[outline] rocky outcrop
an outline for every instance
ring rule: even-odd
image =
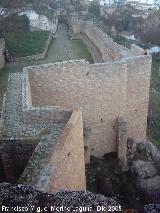
[[[136,160],[138,161],[134,161],[132,167],[131,165],[131,170],[133,174],[136,174],[134,175],[140,178],[150,178],[154,176],[154,174],[155,176],[157,172],[152,162],[148,161]]]
[[[118,203],[111,199],[105,197],[101,195],[97,195],[93,193],[87,191],[67,192],[62,191],[54,194],[49,194],[40,192],[30,186],[24,185],[13,185],[6,183],[0,184],[0,207],[0,211],[4,211],[4,207],[8,208],[8,212],[12,213],[16,211],[17,212],[33,213],[42,212],[66,212],[64,213],[71,212],[93,212],[91,213],[100,212],[109,212],[109,205],[116,209],[110,212],[121,212],[117,210],[121,208]],[[99,210],[103,207],[102,211]]]
[[[160,176],[157,175],[151,178],[141,179],[143,178],[138,179],[137,177],[137,182],[136,184],[139,189],[143,195],[143,196],[145,199],[151,201],[149,202],[158,203],[160,202]]]
[[[147,201],[154,202],[160,202],[160,151],[150,142],[142,143],[144,142],[137,143],[134,141],[128,141],[128,148],[129,146],[128,153],[128,161],[130,165],[130,173],[133,178],[134,176],[134,182],[138,191],[142,194],[143,198]]]
[[[131,139],[129,139],[128,142],[127,157],[129,161],[132,160],[140,159],[146,161],[153,161],[159,163],[160,161],[160,150],[152,143],[148,141],[146,142],[137,142]]]

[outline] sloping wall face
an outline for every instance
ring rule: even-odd
[[[47,67],[46,66],[34,68],[29,73],[32,98],[32,104],[35,106],[59,106],[66,109],[81,109],[83,113],[83,118],[84,136],[86,149],[89,149],[89,153],[96,156],[103,156],[104,153],[117,151],[116,136],[116,119],[120,113],[126,113],[126,102],[127,68],[126,64],[121,63],[105,64],[97,64],[91,65],[84,63],[79,63],[77,64],[69,64],[58,66],[55,65]]]
[[[50,160],[49,164],[54,166],[53,178],[51,180],[49,185],[49,189],[47,191],[51,192],[55,192],[61,190],[65,190],[69,191],[74,190],[85,190],[86,188],[85,168],[84,151],[83,134],[82,113],[80,112],[76,112],[74,111],[70,119],[65,128],[63,133],[60,138],[54,149],[54,152]]]
[[[40,140],[31,157],[26,168],[25,169],[19,180],[19,183],[31,184],[33,186],[44,192],[54,192],[62,190],[72,191],[73,190],[86,190],[85,166],[84,153],[83,131],[82,116],[82,112],[78,111],[73,111],[72,115],[61,133],[57,139],[57,143],[54,143],[54,138],[52,137],[45,138],[45,140]]]
[[[0,69],[2,69],[4,65],[5,61],[4,56],[5,42],[4,39],[0,39]]]

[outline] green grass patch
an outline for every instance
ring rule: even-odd
[[[32,31],[34,32],[18,33],[7,33],[5,37],[8,49],[14,57],[21,57],[28,56],[36,54],[42,53],[45,47],[46,42],[49,36],[49,32],[47,31]]]
[[[153,56],[152,70],[151,79],[150,97],[149,112],[148,131],[148,136],[151,141],[160,149],[160,59],[156,57]]]
[[[77,57],[77,59],[84,59],[90,62],[90,63],[94,63],[93,59],[90,52],[88,50],[84,43],[80,40],[69,40],[68,44],[68,48],[66,43],[66,47],[69,49],[67,50],[71,49],[75,55],[73,55],[73,59],[75,57]]]

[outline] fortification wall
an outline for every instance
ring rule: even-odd
[[[126,92],[127,70],[126,64],[120,63],[106,64],[108,63],[90,65],[85,63],[81,63],[77,64],[64,64],[60,66],[54,65],[47,66],[33,67],[32,72],[30,68],[30,81],[33,106],[59,106],[66,109],[81,109],[83,113],[83,120],[85,144],[90,154],[97,156],[103,156],[104,153],[109,152],[117,151],[116,136],[116,119],[119,114],[126,111]]]
[[[95,25],[91,22],[87,21],[89,22],[73,19],[69,22],[72,30],[74,34],[79,34],[81,33],[85,35],[90,39],[100,52],[102,57],[102,61],[106,62],[119,61],[123,56],[121,53],[121,51],[128,51],[130,50],[114,42],[112,38],[107,35]],[[84,39],[84,43],[85,41],[87,39]],[[89,49],[91,49],[90,47]]]
[[[143,56],[143,55],[138,57],[127,59],[126,58],[127,68],[127,83],[126,96],[127,122],[127,126],[128,136],[129,138],[133,138],[138,141],[142,141],[146,140],[147,118],[148,113],[149,95],[150,84],[151,66],[152,63],[151,56]]]
[[[83,62],[75,64],[63,64],[57,65],[53,64],[30,68],[29,76],[32,96],[32,103],[34,107],[43,106],[54,106],[68,109],[81,109],[83,113],[83,121],[85,146],[90,154],[101,157],[107,152],[117,151],[116,124],[116,120],[119,115],[122,114],[126,115],[127,121],[127,138],[133,138],[137,140],[145,140],[146,138],[147,116],[148,112],[149,92],[151,68],[151,57],[142,55],[140,56],[131,57],[121,60],[120,62],[108,63],[88,64]]]
[[[49,187],[48,191],[51,192],[59,191],[60,189],[65,190],[85,190],[86,188],[85,168],[84,151],[83,134],[83,130],[82,113],[80,112],[73,112],[72,116],[71,117],[64,130],[64,131],[55,147],[54,152],[50,160],[50,164],[54,165],[54,170],[53,177],[50,183],[50,187]]]
[[[84,153],[83,131],[82,124],[82,112],[73,112],[72,109],[66,110],[59,107],[36,107],[32,106],[32,92],[28,76],[28,73],[25,68],[23,74],[15,73],[9,76],[7,92],[3,102],[2,121],[2,126],[0,134],[0,155],[2,159],[2,164],[7,181],[15,183],[19,179],[19,183],[27,183],[37,187],[38,189],[50,192],[62,190],[80,190],[85,189],[85,176]]]
[[[23,69],[23,76],[22,93],[22,98],[23,118],[23,123],[26,124],[33,124],[31,125],[38,124],[43,124],[66,123],[69,119],[72,113],[72,109],[65,109],[58,106],[48,107],[46,105],[38,107],[34,107],[32,104],[32,100],[33,96],[31,89],[31,82],[29,78],[31,78],[30,72],[27,72],[31,69],[29,67]]]
[[[65,127],[61,135],[56,143],[53,143],[53,139],[49,138],[45,140],[40,141],[40,142],[33,153],[26,168],[25,169],[19,181],[21,183],[25,183],[30,184],[34,186],[40,190],[47,192],[54,192],[62,190],[85,190],[86,186],[85,175],[84,150],[83,136],[82,117],[82,112],[74,111],[71,117]]]
[[[0,39],[0,69],[2,69],[5,63],[4,52],[5,47],[5,43],[4,39]]]

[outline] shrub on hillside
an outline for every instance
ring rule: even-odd
[[[28,18],[24,15],[22,16],[18,16],[18,14],[14,14],[7,17],[4,17],[0,19],[0,35],[3,37],[5,37],[5,34],[10,32],[14,33],[13,32],[19,33],[24,32],[28,32],[29,30],[29,23],[30,23]]]

